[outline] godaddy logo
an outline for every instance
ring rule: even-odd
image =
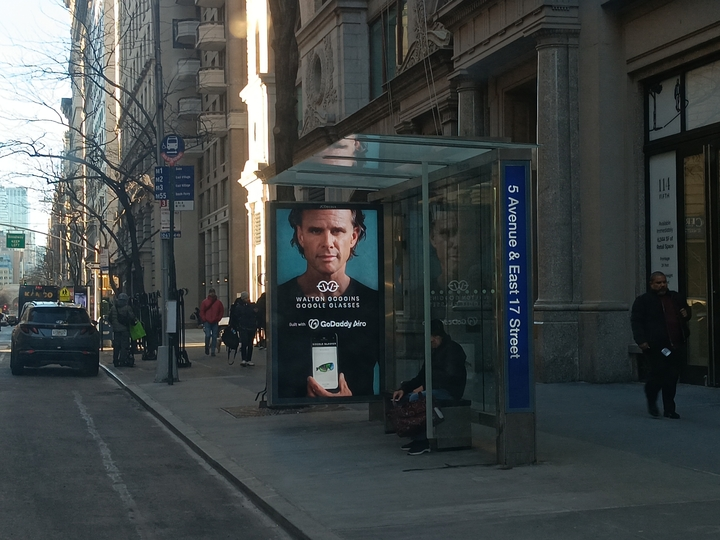
[[[318,319],[311,319],[308,321],[308,325],[310,329],[315,330],[318,328],[319,328],[320,323]]]
[[[448,283],[448,288],[451,292],[456,293],[465,293],[468,289],[468,285],[467,281],[463,280],[453,280]]]
[[[320,292],[325,293],[329,292],[332,293],[336,292],[339,288],[339,284],[334,281],[321,281],[317,284],[317,288]]]

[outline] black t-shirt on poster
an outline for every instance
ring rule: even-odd
[[[307,379],[312,373],[312,348],[313,338],[323,335],[337,335],[338,369],[344,376],[353,397],[374,395],[376,366],[379,355],[380,333],[378,292],[351,278],[350,284],[342,296],[325,298],[321,297],[306,297],[297,283],[296,277],[278,286],[277,317],[278,325],[277,338],[277,365],[278,397],[282,399],[307,397]]]

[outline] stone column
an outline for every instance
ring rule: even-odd
[[[458,102],[457,97],[453,92],[453,94],[438,104],[438,109],[442,131],[442,135],[446,137],[456,137],[458,134]]]
[[[537,235],[537,266],[538,298],[535,306],[536,316],[536,355],[537,379],[545,382],[578,380],[578,312],[580,300],[580,254],[579,250],[580,228],[578,179],[579,175],[578,145],[577,36],[575,32],[542,32],[537,35],[538,72],[537,121],[538,144]]]
[[[213,263],[212,265],[213,257],[213,228],[209,228],[205,233],[205,276],[206,286],[205,297],[207,294],[207,289],[216,287],[213,281]]]
[[[486,82],[475,80],[460,74],[457,79],[458,84],[457,88],[458,100],[458,137],[483,137],[488,135],[486,124],[487,113],[486,112],[486,99],[487,95]]]

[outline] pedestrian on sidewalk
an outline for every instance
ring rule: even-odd
[[[215,351],[217,350],[218,324],[224,315],[224,306],[217,296],[214,288],[210,288],[206,299],[201,303],[200,310],[200,318],[203,323],[205,338],[205,355],[215,356]]]
[[[432,392],[433,400],[458,400],[462,399],[467,379],[467,372],[465,364],[466,355],[461,345],[451,339],[450,335],[446,333],[442,321],[434,318],[431,322],[430,342],[431,346],[432,378]],[[408,381],[403,381],[400,388],[394,392],[392,398],[395,403],[404,398],[411,402],[425,399],[426,393],[424,386],[426,381],[426,371],[424,364],[416,377]],[[408,451],[408,455],[418,455],[431,451],[424,425],[422,432],[415,436],[411,442],[400,447]]]
[[[675,291],[668,290],[667,277],[661,272],[655,272],[650,275],[649,286],[650,290],[635,299],[631,312],[631,325],[634,339],[642,351],[650,366],[650,373],[644,388],[647,400],[648,411],[651,416],[660,417],[657,402],[658,395],[661,391],[665,418],[679,419],[680,415],[676,411],[675,397],[677,384],[681,371],[687,360],[687,349],[686,344],[689,333],[687,322],[691,316],[691,311],[684,296]]]
[[[113,349],[113,363],[114,367],[123,366],[133,367],[134,363],[134,359],[131,353],[131,344],[130,327],[137,323],[137,318],[132,308],[129,303],[129,296],[125,293],[119,293],[116,299],[112,304],[108,316],[108,321],[112,327],[113,335],[112,343]]]
[[[252,362],[253,346],[253,342],[256,331],[257,317],[257,309],[255,304],[250,301],[248,291],[243,291],[233,304],[230,315],[229,326],[237,331],[240,337],[241,366],[246,367],[256,365]]]
[[[259,349],[261,350],[266,348],[266,338],[265,334],[266,318],[266,295],[264,291],[259,297],[256,303],[257,315],[257,344]]]

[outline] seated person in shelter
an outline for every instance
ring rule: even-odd
[[[434,318],[431,322],[431,332],[432,392],[433,400],[461,400],[464,392],[467,378],[467,373],[465,365],[466,355],[462,347],[451,339],[450,335],[445,332],[443,322]],[[411,401],[415,401],[426,394],[424,386],[426,377],[425,364],[417,375],[409,381],[403,381],[400,388],[393,393],[393,400],[397,401],[406,397]],[[424,431],[410,442],[401,448],[407,449],[409,455],[418,455],[430,451],[427,435]]]

